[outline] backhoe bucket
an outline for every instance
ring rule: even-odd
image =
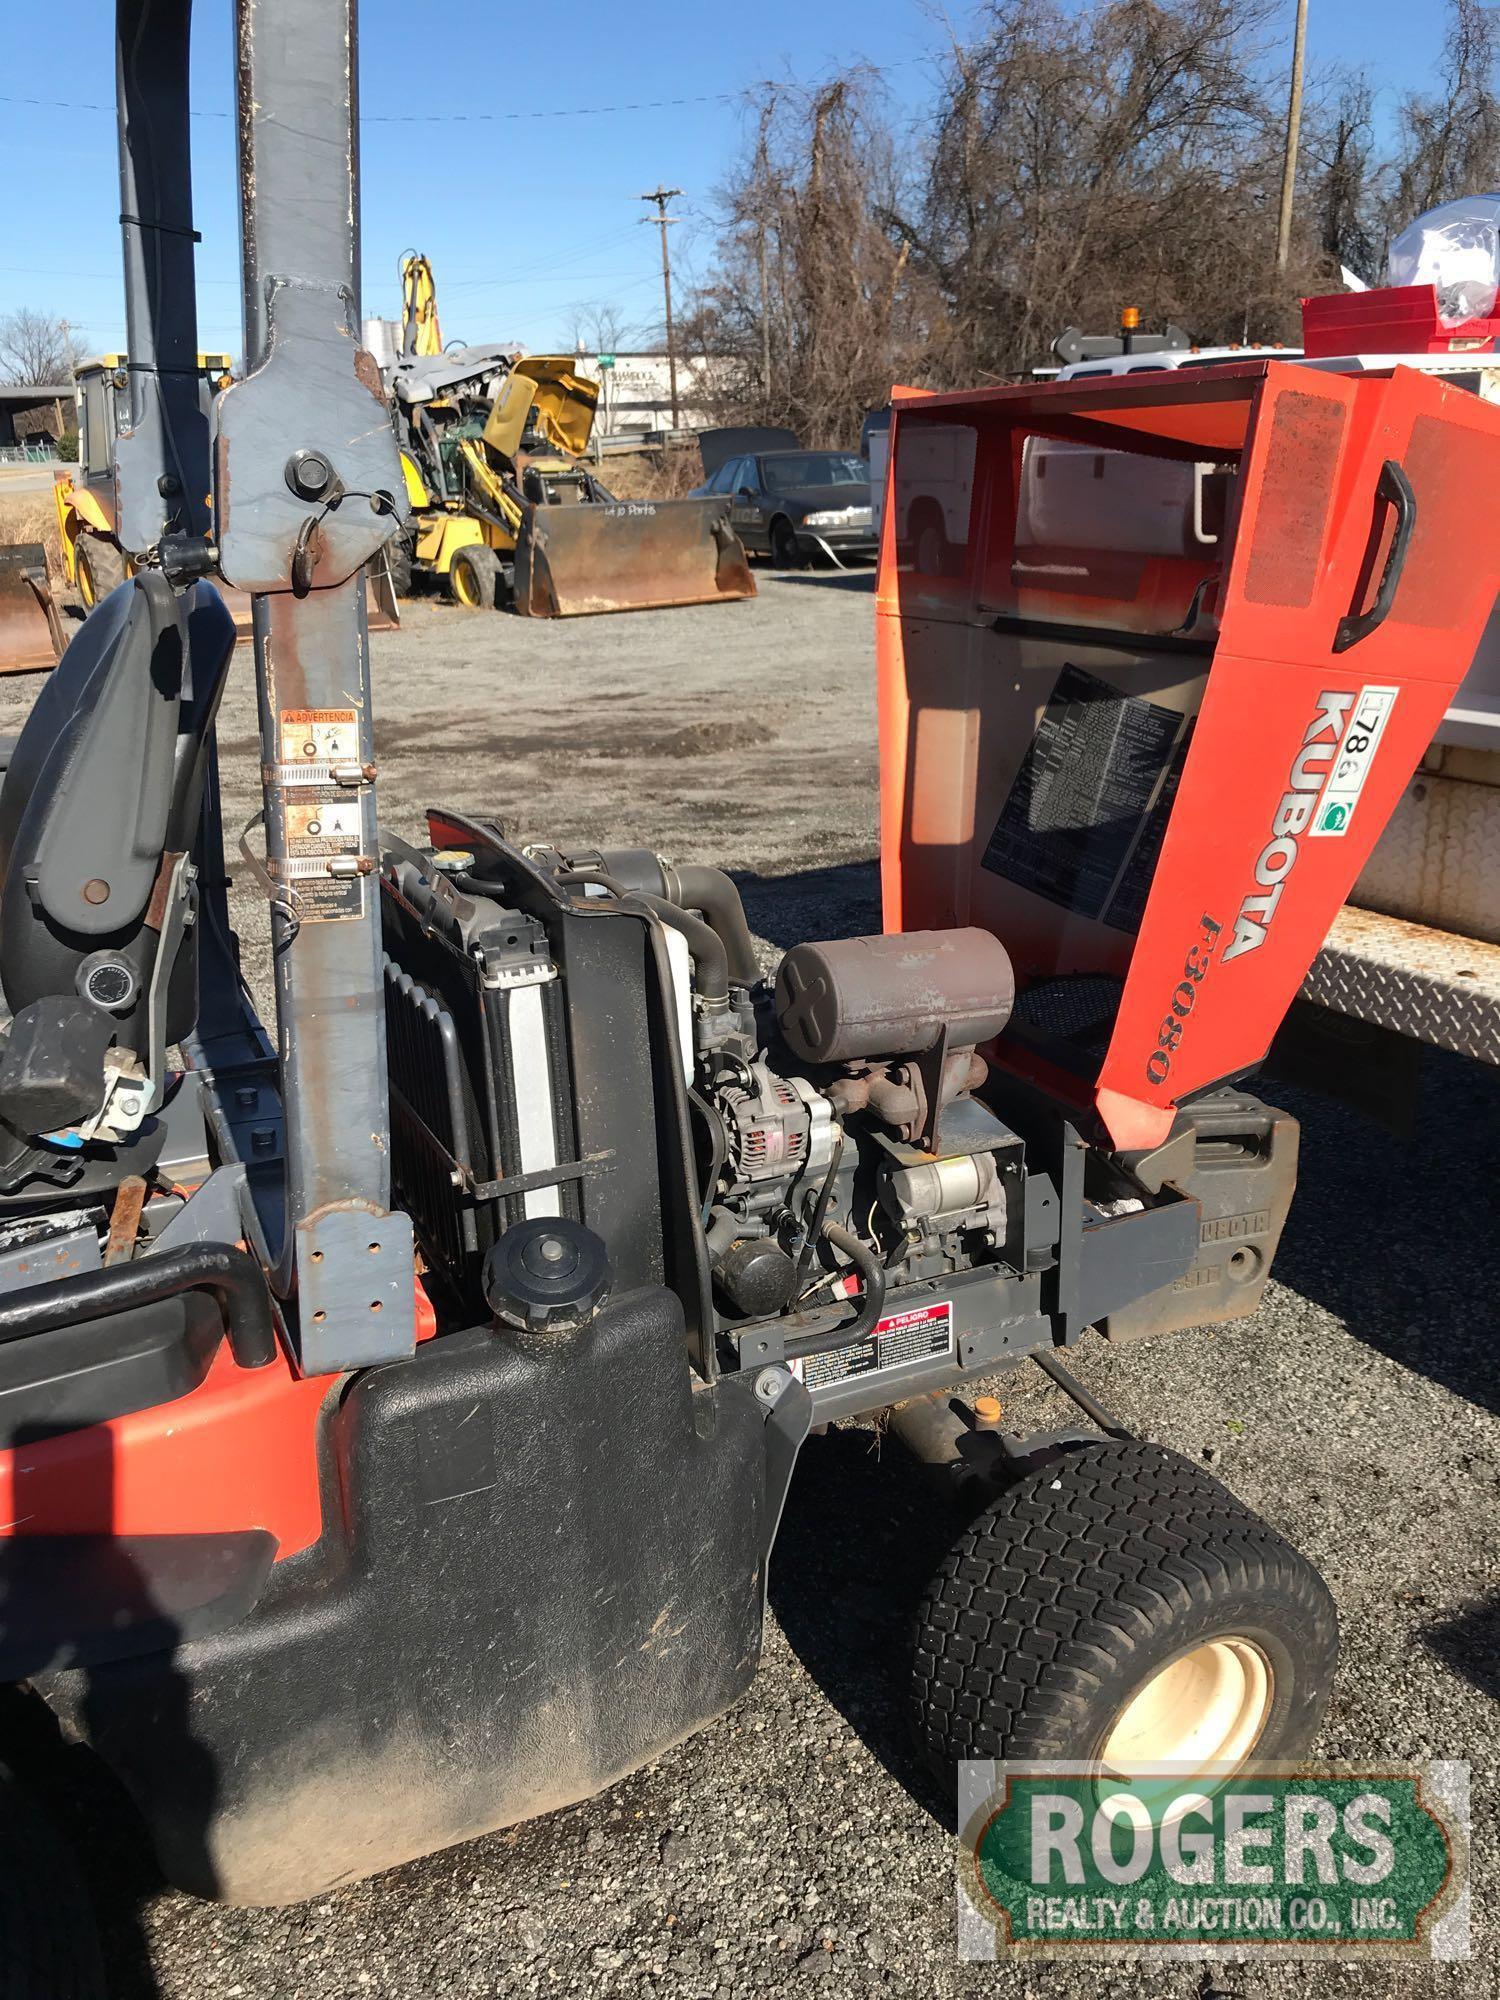
[[[0,546],[0,673],[49,670],[62,654],[64,642],[61,626],[48,580],[45,550],[40,542]]]
[[[553,617],[679,606],[753,597],[757,592],[742,545],[730,526],[726,499],[705,498],[667,501],[615,501],[528,508],[517,542],[514,573],[515,609],[524,616]]]

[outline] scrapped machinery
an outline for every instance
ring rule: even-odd
[[[64,644],[61,622],[49,578],[46,548],[40,541],[0,545],[0,673],[49,669],[60,655]]]
[[[878,601],[887,935],[796,945],[763,982],[733,881],[632,844],[511,843],[498,820],[432,807],[421,846],[381,831],[360,573],[408,514],[397,450],[357,329],[352,0],[240,0],[237,35],[247,372],[214,406],[212,452],[166,354],[193,343],[185,5],[119,0],[124,257],[139,408],[119,463],[121,510],[156,557],[96,606],[41,692],[0,786],[0,974],[12,1015],[0,1076],[0,1743],[10,1764],[43,1757],[50,1727],[124,1782],[170,1880],[233,1901],[287,1902],[591,1794],[726,1709],[755,1673],[776,1525],[808,1429],[882,1408],[925,1458],[963,1468],[970,1516],[918,1613],[910,1699],[920,1754],[946,1780],[964,1755],[1092,1759],[1105,1778],[1183,1759],[1206,1775],[1307,1748],[1333,1678],[1337,1621],[1317,1572],[1206,1472],[1114,1424],[1063,1358],[1094,1330],[1112,1338],[1248,1312],[1263,1286],[1293,1187],[1296,1125],[1243,1088],[1465,665],[1496,594],[1500,412],[1406,371],[1351,380],[1281,366],[895,401],[892,477],[967,477],[938,574],[886,526]],[[1214,549],[1122,550],[1108,590],[1074,591],[1065,534],[1019,506],[1028,440],[1042,433],[1221,467],[1226,510]],[[228,922],[214,717],[234,639],[217,577],[253,596],[266,854],[243,851],[270,908],[275,1044],[258,1021]],[[11,1997],[92,1990],[86,1931],[53,1848],[12,1832],[1,1877]],[[1076,1401],[1078,1426],[1016,1437],[961,1398],[966,1382],[1031,1362]],[[178,528],[164,531],[159,476],[198,436]]]
[[[117,437],[130,424],[130,361],[124,354],[108,354],[81,364],[74,372],[78,445],[77,472],[61,472],[54,477],[54,496],[66,579],[88,611],[133,570],[140,551],[120,543],[117,525],[114,458]],[[214,396],[231,382],[231,356],[199,353],[195,363],[199,422],[206,436]],[[183,475],[180,470],[163,476],[179,486]]]
[[[83,364],[75,372],[79,450],[77,473],[59,473],[54,480],[54,495],[65,576],[88,611],[145,560],[149,551],[122,538],[117,498],[116,453],[118,442],[134,420],[130,361],[126,355],[110,354]],[[214,398],[233,381],[229,355],[198,353],[195,367],[199,438],[209,435]],[[369,628],[390,629],[398,623],[396,599],[386,560],[371,564],[367,579]],[[222,593],[240,639],[248,639],[252,628],[249,594],[225,587]],[[182,490],[183,467],[161,474],[162,498],[170,503]],[[176,533],[179,515],[163,508],[162,532]]]
[[[598,385],[578,372],[573,356],[526,356],[496,345],[443,349],[430,262],[409,252],[402,263],[403,352],[387,374],[412,517],[394,556],[398,590],[421,574],[440,581],[454,601],[470,609],[510,608],[524,615],[549,617],[732,600],[756,595],[754,581],[724,499],[618,500],[585,461],[598,399]]]

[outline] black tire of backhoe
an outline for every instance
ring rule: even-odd
[[[125,579],[125,563],[123,555],[118,547],[91,531],[82,531],[78,537],[75,554],[75,575],[85,564],[94,586],[92,601],[85,593],[80,582],[79,594],[88,608],[100,602]]]
[[[471,610],[492,610],[496,608],[500,576],[498,558],[484,545],[467,545],[455,553],[450,564],[449,583],[449,600]],[[461,566],[468,570],[475,580],[475,601],[471,605],[460,597],[454,583],[453,571]]]
[[[385,550],[393,592],[399,600],[411,596],[414,568],[414,540],[408,532],[392,537]]]
[[[0,1767],[0,2000],[109,2000],[98,1930],[80,1874],[58,1831],[7,1771]]]
[[[1294,1758],[1304,1753],[1316,1732],[1331,1689],[1338,1648],[1337,1612],[1327,1586],[1312,1565],[1198,1465],[1163,1448],[1129,1441],[1107,1441],[1073,1450],[1014,1485],[973,1521],[941,1564],[917,1615],[910,1711],[920,1754],[937,1779],[951,1790],[962,1758],[1093,1760],[1127,1700],[1176,1654],[1212,1637],[1249,1636],[1272,1658],[1272,1706],[1252,1754],[1259,1758]]]

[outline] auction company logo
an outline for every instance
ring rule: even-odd
[[[1364,1767],[1261,1764],[1223,1775],[1166,1771],[1118,1780],[1082,1764],[1011,1765],[977,1761],[960,1766],[959,1941],[962,1958],[1094,1956],[1236,1958],[1264,1950],[1282,1957],[1462,1958],[1468,1955],[1468,1765],[1459,1763]]]

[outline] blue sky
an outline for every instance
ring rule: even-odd
[[[581,0],[552,12],[501,6],[497,0],[365,0],[361,10],[364,197],[364,312],[396,312],[399,252],[413,244],[434,258],[445,338],[520,341],[536,351],[567,343],[572,307],[604,299],[638,327],[660,318],[657,233],[638,224],[640,192],[661,182],[684,189],[672,249],[686,281],[708,256],[712,195],[744,137],[744,90],[765,77],[815,82],[856,57],[882,67],[894,109],[923,103],[947,35],[938,11],[918,0],[762,0],[740,11],[674,0],[640,0],[628,9]],[[96,351],[122,342],[114,139],[111,0],[76,0],[64,10],[8,7],[0,105],[0,315],[23,304],[70,319],[82,348]],[[229,0],[199,0],[195,12],[195,179],[201,341],[240,352]],[[1402,88],[1430,83],[1443,21],[1439,0],[1310,0],[1311,63],[1360,62],[1370,70],[1387,116]],[[469,113],[467,122],[391,123],[412,112]],[[17,103],[20,95],[107,107],[102,111]],[[506,54],[506,31],[521,31],[520,62]],[[411,50],[430,39],[432,60],[418,68]]]

